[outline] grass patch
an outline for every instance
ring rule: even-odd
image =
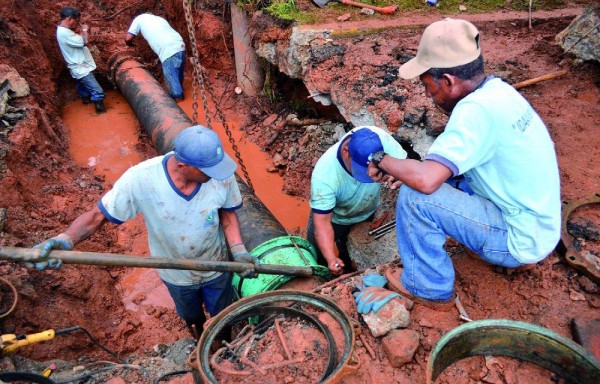
[[[426,0],[359,0],[363,3],[382,7],[396,4],[398,8],[397,14],[414,11],[419,12],[437,12],[444,14],[477,13],[491,12],[503,9],[518,11],[529,11],[529,0],[437,0],[436,6],[427,5]],[[248,6],[254,9],[263,9],[275,17],[284,20],[306,24],[327,21],[331,21],[331,17],[349,12],[355,12],[358,8],[331,1],[325,8],[319,8],[309,0],[238,0],[238,4]],[[533,0],[533,10],[546,10],[559,8],[567,6],[567,0]],[[324,13],[328,15],[327,20],[321,20]],[[304,4],[303,11],[298,6],[299,2]],[[460,11],[459,6],[467,7],[465,11]],[[311,3],[310,7],[305,6],[307,2]],[[366,19],[374,16],[365,16]]]

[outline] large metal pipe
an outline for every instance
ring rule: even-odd
[[[131,106],[142,126],[151,139],[158,153],[165,154],[173,150],[173,143],[178,134],[184,129],[193,125],[192,121],[149,72],[138,62],[130,57],[117,54],[111,58],[109,64],[114,81]],[[244,208],[238,211],[242,236],[248,250],[251,251],[262,243],[275,238],[288,235],[286,230],[267,208],[236,174],[244,202]]]

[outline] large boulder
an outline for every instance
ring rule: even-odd
[[[24,78],[20,76],[16,69],[8,65],[0,64],[0,83],[3,83],[6,79],[9,82],[11,91],[10,96],[14,98],[27,96],[30,94],[30,90],[29,86],[27,82]]]
[[[556,40],[566,52],[572,53],[579,59],[583,61],[593,60],[600,63],[600,2],[592,2],[580,16],[576,17],[570,25],[556,36]]]

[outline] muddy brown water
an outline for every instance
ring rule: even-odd
[[[63,111],[62,118],[70,133],[70,152],[74,160],[82,166],[92,168],[97,175],[103,176],[108,183],[112,184],[130,167],[147,158],[136,148],[140,141],[138,120],[127,101],[120,93],[114,91],[108,92],[106,98],[107,114],[96,114],[90,105],[85,105],[78,101],[68,104]],[[229,113],[227,123],[236,142],[258,196],[289,233],[298,233],[306,226],[309,210],[307,200],[286,195],[281,192],[283,181],[278,174],[265,172],[270,160],[267,154],[261,152],[258,146],[251,142],[244,140],[235,115]],[[174,305],[165,286],[161,282],[155,270],[149,269],[130,269],[118,282],[124,306],[129,311],[139,312],[142,305],[151,305],[174,309]],[[147,237],[142,217],[138,217],[122,226],[138,234],[134,240],[133,249],[134,254],[148,255]],[[221,124],[213,123],[213,128],[218,132],[227,153],[235,160],[234,153]],[[192,87],[186,86],[186,100],[179,104],[188,116],[192,116]],[[205,122],[204,110],[199,110],[199,121]],[[124,245],[126,239],[119,236],[119,244]]]

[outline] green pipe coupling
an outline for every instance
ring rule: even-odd
[[[267,241],[259,245],[252,250],[251,254],[255,256],[264,264],[271,264],[304,267],[311,267],[315,275],[327,278],[330,276],[328,268],[318,264],[316,260],[316,252],[312,244],[303,238],[295,236],[282,236]],[[260,274],[258,277],[251,279],[244,279],[234,274],[232,283],[239,297],[245,297],[259,293],[266,292],[274,290],[294,278],[293,276],[273,275]]]

